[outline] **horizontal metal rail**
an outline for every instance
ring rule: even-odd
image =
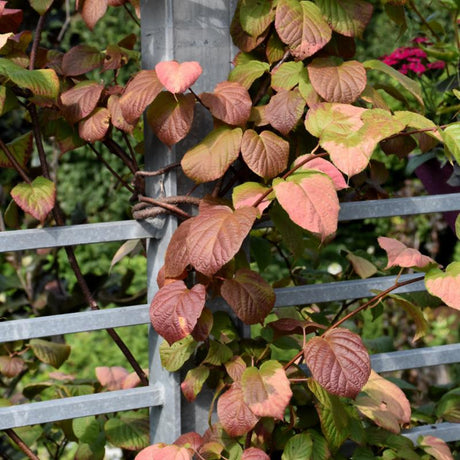
[[[137,221],[133,220],[105,223],[99,223],[37,229],[8,231],[0,233],[0,252],[14,251],[75,245],[119,241],[142,238],[157,238],[161,236],[161,229],[164,221],[162,217],[145,221]],[[419,214],[460,210],[460,193],[453,194],[426,196],[410,198],[400,198],[381,200],[374,200],[363,202],[342,203],[339,217],[340,221]],[[261,223],[262,227],[270,224]]]
[[[63,420],[95,415],[162,405],[164,401],[163,388],[159,383],[151,386],[93,394],[25,404],[0,408],[0,429],[5,429]]]
[[[453,423],[446,422],[429,425],[425,425],[413,428],[404,432],[400,433],[404,436],[408,438],[416,444],[419,436],[423,436],[430,435],[442,439],[446,442],[456,441],[460,439],[460,423]]]

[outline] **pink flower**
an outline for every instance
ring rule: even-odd
[[[420,62],[410,62],[407,67],[408,67],[408,69],[414,72],[419,75],[425,72],[426,71],[426,67],[419,61]]]
[[[416,37],[411,40],[414,43],[419,44],[424,43],[428,44],[430,43],[428,39],[429,38],[423,37]]]
[[[428,69],[432,70],[439,69],[444,69],[446,64],[445,63],[444,61],[439,61],[439,60],[432,63],[428,63],[427,65]]]

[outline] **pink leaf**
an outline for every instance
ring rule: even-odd
[[[305,360],[315,380],[330,393],[340,396],[353,398],[357,396],[368,380],[371,371],[369,355],[359,336],[346,329],[338,328],[329,331],[321,336],[310,339],[304,349]]]
[[[183,281],[179,280],[166,285],[158,291],[152,300],[150,307],[150,318],[153,326],[158,333],[167,340],[170,345],[187,336],[192,332],[205,305],[206,289],[203,285],[198,284],[189,290]]]
[[[422,269],[432,264],[437,264],[433,259],[428,256],[422,255],[417,249],[409,248],[407,246],[395,239],[386,237],[379,237],[378,242],[381,248],[387,253],[388,261],[386,268],[387,269],[393,266],[397,266],[405,268],[415,267]]]
[[[81,14],[85,22],[92,31],[96,24],[104,15],[107,9],[107,0],[83,0],[83,4],[81,7]]]
[[[95,372],[97,378],[101,385],[111,391],[114,390],[119,390],[123,388],[123,383],[130,373],[125,368],[118,366],[112,367],[96,367]]]
[[[196,451],[198,451],[204,441],[201,435],[195,432],[189,432],[180,436],[174,443],[175,445]]]
[[[305,106],[305,102],[298,89],[288,91],[283,90],[272,97],[266,108],[265,114],[268,121],[274,128],[284,135],[287,135],[295,126],[302,116]]]
[[[270,460],[270,458],[266,453],[259,449],[254,447],[245,450],[244,451],[242,455],[241,460]]]
[[[168,245],[165,256],[165,278],[175,278],[181,276],[184,271],[190,263],[187,249],[186,240],[190,232],[190,227],[193,221],[193,217],[183,222],[176,230],[172,236]]]
[[[134,125],[127,122],[123,115],[121,108],[120,101],[120,97],[117,95],[111,95],[108,100],[107,104],[107,108],[109,111],[112,124],[117,128],[127,133],[131,134],[134,129]]]
[[[192,460],[193,455],[188,449],[174,445],[166,445],[162,443],[159,443],[148,447],[142,450],[136,455],[135,460]]]
[[[268,191],[268,188],[256,182],[246,182],[238,186],[233,189],[232,200],[234,208],[237,209],[244,207],[253,206],[263,194]],[[257,206],[260,216],[264,211],[268,206],[269,206],[273,199],[274,195],[271,193]]]
[[[74,123],[89,115],[95,108],[105,86],[94,81],[87,80],[79,83],[69,90],[61,94],[61,103],[63,107],[64,115],[70,123]]]
[[[430,455],[436,460],[454,460],[453,456],[448,445],[443,440],[430,435],[422,437],[419,441],[420,446],[426,453]]]
[[[330,177],[334,184],[336,190],[341,190],[349,187],[346,182],[344,178],[342,173],[329,161],[322,158],[313,158],[299,169],[303,171],[314,170],[322,172],[326,174]],[[307,158],[310,154],[299,156],[295,161],[293,166],[295,166]]]
[[[429,293],[438,297],[448,306],[457,310],[460,310],[460,262],[453,262],[447,266],[446,271],[444,272],[436,268],[429,271],[425,278],[425,284]]]
[[[247,366],[243,359],[239,356],[234,356],[231,360],[226,362],[224,365],[228,374],[234,381],[238,381],[242,379],[241,378]]]
[[[165,61],[157,64],[155,68],[158,78],[161,83],[166,89],[172,93],[182,93],[195,83],[201,74],[202,72],[202,68],[198,62],[194,61],[179,63],[176,61]]]

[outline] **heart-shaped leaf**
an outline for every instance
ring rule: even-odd
[[[52,366],[57,369],[67,360],[69,356],[71,351],[71,347],[69,345],[57,343],[39,339],[32,339],[29,343],[32,350],[36,357],[41,361]]]
[[[262,323],[265,318],[274,306],[275,300],[275,294],[272,287],[257,273],[248,269],[241,269],[236,272],[234,279],[225,279],[221,287],[221,295],[232,308],[238,317],[246,324],[251,324]]]
[[[108,109],[99,107],[87,118],[79,122],[79,134],[81,138],[88,142],[93,143],[104,138],[107,132],[110,125],[110,113]]]
[[[174,441],[174,445],[187,448],[193,455],[193,451],[198,451],[202,445],[203,445],[204,441],[203,437],[199,434],[195,432],[189,432],[182,435]]]
[[[227,127],[221,127],[214,130],[203,139],[200,143],[190,150],[186,152],[181,162],[182,168],[187,176],[199,183],[212,181],[222,177],[230,166],[238,157],[240,149],[242,137],[242,132],[241,128],[232,129]]]
[[[233,205],[235,209],[251,206],[264,194],[270,189],[256,182],[246,182],[238,186],[233,189],[232,198]],[[272,193],[265,198],[257,207],[260,215],[262,214],[265,209],[269,206],[274,197]]]
[[[402,390],[393,383],[380,376],[372,370],[369,379],[365,386],[362,388],[362,392],[356,397],[354,404],[359,410],[363,414],[372,420],[379,426],[394,433],[400,433],[400,425],[402,425],[410,423],[411,413],[410,403]]]
[[[225,368],[229,376],[235,381],[241,380],[242,375],[247,367],[245,361],[239,356],[233,356],[229,361],[225,363]]]
[[[362,0],[341,0],[340,3],[335,0],[318,0],[317,3],[322,13],[334,31],[349,37],[360,37],[364,31],[372,16],[373,8],[371,4]]]
[[[147,447],[149,444],[149,419],[148,415],[132,411],[124,412],[120,415],[109,419],[104,425],[104,431],[110,443],[117,447],[129,450],[138,450]]]
[[[98,49],[89,45],[79,45],[72,48],[63,56],[62,63],[62,71],[65,76],[76,76],[84,74],[101,66],[103,61],[103,55]]]
[[[38,220],[43,221],[54,207],[56,195],[56,188],[53,182],[41,176],[35,179],[31,184],[25,183],[21,183],[15,186],[11,191],[11,195],[16,203],[22,210],[36,218]]]
[[[187,448],[174,445],[165,445],[160,443],[148,447],[139,452],[140,453],[136,455],[135,460],[192,460],[193,455]]]
[[[200,214],[193,221],[190,228],[190,232],[186,243],[190,261],[194,268],[205,275],[210,276],[217,272],[224,265],[231,260],[241,247],[244,240],[248,234],[256,217],[257,212],[255,208],[251,207],[242,208],[232,211],[229,207],[221,205],[208,206],[204,209],[200,208]]]
[[[115,390],[119,390],[123,388],[123,383],[129,374],[129,371],[124,368],[119,366],[108,367],[102,366],[104,367],[96,367],[95,370],[96,376],[101,385],[111,391]]]
[[[348,251],[346,258],[351,264],[355,273],[363,279],[369,278],[375,274],[378,270],[375,265],[365,258],[356,255]]]
[[[308,57],[313,55],[327,44],[331,38],[332,33],[329,26],[323,17],[319,8],[314,3],[309,1],[285,0],[279,0],[276,10],[275,27],[278,34],[282,41],[290,46],[291,52],[296,59],[301,61]]]
[[[256,415],[262,417],[273,417],[280,420],[284,420],[284,413],[292,395],[290,384],[282,365],[278,361],[270,360],[263,363],[259,369],[252,367],[247,368],[242,375],[241,382],[244,400],[252,412]]]
[[[239,382],[236,382],[231,385],[230,389],[221,395],[218,401],[217,408],[217,413],[220,421],[223,427],[228,434],[233,437],[240,436],[247,433],[255,426],[259,419],[250,409],[244,400],[243,391]]]
[[[245,52],[249,52],[256,48],[259,44],[263,42],[266,37],[268,30],[256,37],[252,36],[243,30],[240,20],[240,16],[241,2],[238,2],[236,6],[235,12],[232,21],[230,25],[230,32],[233,42],[241,51]]]
[[[328,175],[332,181],[337,191],[342,189],[349,188],[342,174],[332,163],[327,160],[323,158],[313,158],[307,162],[299,168],[299,171],[307,171],[312,170],[322,172]],[[309,157],[311,157],[311,154],[307,154],[299,157],[295,160],[294,165],[295,166]]]
[[[150,316],[151,322],[155,330],[171,344],[189,335],[193,330],[205,304],[206,294],[206,288],[200,284],[196,284],[193,288],[189,290],[183,281],[179,280],[164,286],[158,291],[152,300],[150,307]]]
[[[201,93],[200,98],[204,105],[208,107],[214,117],[231,125],[244,125],[249,118],[251,112],[252,102],[248,92],[246,88],[237,82],[224,81],[218,84],[215,88],[213,93]]]
[[[194,84],[201,74],[202,72],[202,68],[198,62],[194,61],[179,63],[176,61],[164,61],[157,64],[155,68],[158,78],[161,83],[166,89],[172,93],[181,93],[185,91]]]
[[[381,248],[387,253],[388,261],[386,268],[387,269],[393,266],[397,266],[405,268],[415,268],[424,269],[430,266],[438,264],[430,257],[423,255],[417,250],[412,248],[409,248],[404,244],[393,238],[383,237],[379,237],[378,242]]]
[[[33,148],[33,136],[32,132],[28,132],[12,141],[6,145],[9,151],[20,165],[22,168],[26,168],[28,162],[32,152]],[[0,167],[7,168],[14,168],[13,164],[9,160],[6,155],[0,147]]]
[[[272,178],[280,174],[287,166],[289,154],[289,143],[281,137],[270,131],[263,131],[259,134],[255,131],[251,129],[245,131],[242,139],[241,148],[242,157],[251,170],[263,178]]]
[[[205,366],[199,366],[188,371],[185,378],[181,384],[181,389],[184,396],[188,402],[193,402],[201,391],[202,388],[210,373],[209,368]]]
[[[79,83],[69,90],[61,94],[61,103],[63,107],[63,114],[70,123],[74,123],[88,116],[95,108],[101,95],[104,85],[98,83],[90,80],[87,80]]]
[[[311,232],[320,235],[323,241],[337,230],[338,216],[340,206],[335,188],[330,178],[324,174],[319,172],[305,173],[295,174],[287,181],[279,179],[274,179],[274,190],[278,201],[294,223]]]
[[[289,91],[282,90],[271,98],[269,104],[267,105],[265,113],[267,121],[276,129],[284,135],[287,135],[295,126],[303,114],[305,106],[305,101],[297,88],[293,90]]]
[[[240,2],[239,17],[241,26],[245,32],[254,37],[261,35],[268,27],[273,20],[275,13],[272,7],[272,0],[267,0],[263,1],[257,0],[243,0]]]
[[[150,106],[147,112],[147,119],[156,136],[166,145],[171,146],[183,139],[188,133],[192,124],[194,115],[195,97],[191,94],[184,95],[180,94],[174,95],[168,92],[161,92],[156,98]]]
[[[128,83],[123,94],[120,99],[120,105],[123,116],[129,124],[135,124],[146,108],[157,96],[163,88],[163,84],[159,80],[155,71],[153,70],[142,70],[135,75]]]
[[[460,262],[453,262],[446,267],[446,271],[444,272],[437,268],[430,270],[425,277],[425,284],[429,293],[441,299],[448,306],[457,310],[460,310]]]
[[[333,102],[352,103],[358,98],[365,88],[367,83],[366,71],[363,65],[357,61],[347,61],[339,64],[336,59],[330,58],[315,58],[307,67],[310,81],[317,93],[324,99],[329,102]]]
[[[359,393],[368,380],[371,371],[369,355],[359,336],[346,329],[336,328],[328,331],[321,336],[310,339],[304,349],[305,360],[315,380],[330,393],[344,397],[355,398]]]

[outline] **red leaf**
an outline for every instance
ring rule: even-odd
[[[218,84],[215,88],[213,93],[201,93],[200,98],[204,105],[208,107],[214,117],[219,119],[230,125],[244,125],[249,118],[251,112],[252,102],[248,92],[244,86],[236,82],[225,81]]]
[[[397,266],[406,268],[415,267],[422,269],[432,264],[438,265],[433,259],[428,256],[422,255],[417,249],[409,248],[407,246],[395,239],[386,237],[379,237],[378,242],[381,248],[387,253],[388,261],[386,268],[387,269],[393,266]]]
[[[198,342],[201,341],[205,341],[209,336],[211,332],[213,325],[214,318],[211,310],[205,307],[202,312],[198,320],[196,325],[191,334],[194,339]]]
[[[63,56],[62,63],[62,70],[65,76],[76,76],[84,74],[101,66],[102,65],[103,57],[99,50],[94,47],[87,45],[79,45],[72,48]]]
[[[112,367],[96,367],[95,372],[97,378],[101,385],[111,391],[114,390],[119,390],[123,388],[123,383],[128,376],[129,375],[129,371],[122,367],[118,366]]]
[[[272,287],[257,273],[251,270],[243,268],[237,271],[233,279],[225,279],[221,287],[221,295],[230,306],[239,318],[246,324],[251,324],[262,323],[265,318],[273,308],[275,303],[275,294]]]
[[[174,443],[176,445],[180,447],[184,447],[188,449],[193,449],[194,451],[198,451],[204,441],[201,435],[195,432],[189,432],[180,436]]]
[[[190,228],[190,233],[187,239],[187,248],[190,260],[195,269],[204,274],[210,276],[217,272],[220,268],[232,259],[234,255],[238,252],[245,238],[248,234],[256,217],[257,212],[255,208],[250,207],[242,208],[232,211],[229,207],[222,205],[217,205],[199,209],[200,213],[193,221]]]
[[[128,123],[135,124],[146,108],[157,96],[163,88],[162,84],[159,80],[155,71],[153,70],[142,70],[135,75],[128,83],[123,94],[120,99],[120,106],[124,117]]]
[[[202,72],[202,68],[198,62],[194,61],[179,63],[176,61],[165,61],[159,63],[154,67],[159,80],[164,87],[172,93],[182,93],[194,84],[201,74]]]
[[[181,390],[184,396],[188,402],[193,402],[201,390],[203,385],[208,377],[210,372],[208,367],[203,366],[199,366],[188,371],[185,378],[181,384]]]
[[[259,449],[254,447],[245,450],[244,451],[242,455],[241,460],[270,460],[270,458],[266,453]]]
[[[206,288],[200,284],[195,285],[190,291],[183,281],[179,280],[165,286],[158,291],[152,300],[150,307],[150,318],[153,326],[158,333],[167,340],[170,345],[187,336],[192,332],[203,309],[205,304],[206,294]]]
[[[266,324],[274,330],[274,339],[283,336],[295,334],[308,334],[316,331],[319,329],[325,329],[325,327],[318,323],[309,321],[301,320],[290,318],[281,318],[277,320]]]
[[[217,413],[220,421],[223,427],[228,434],[233,437],[240,436],[247,433],[255,426],[259,419],[249,408],[247,404],[244,401],[242,388],[240,383],[233,383],[229,390],[220,396],[217,406]]]
[[[259,369],[252,367],[246,369],[243,374],[241,380],[244,401],[255,415],[262,417],[273,417],[280,420],[284,420],[284,412],[292,396],[292,392],[290,388],[290,383],[282,366],[278,361],[270,360],[263,363]]]
[[[283,90],[272,97],[266,108],[265,114],[268,121],[272,126],[284,135],[287,135],[295,126],[303,114],[305,106],[305,102],[298,89],[293,89],[295,90],[287,91]]]
[[[80,7],[80,11],[83,19],[87,25],[90,30],[93,30],[96,24],[104,15],[107,9],[107,0],[83,0],[83,4]]]
[[[318,94],[324,99],[329,102],[353,103],[365,89],[367,82],[366,71],[363,65],[357,61],[347,61],[337,65],[336,58],[315,58],[307,67],[310,80],[313,87]]]
[[[9,378],[13,378],[20,374],[24,370],[26,369],[25,363],[23,359],[19,357],[15,356],[12,357],[8,356],[0,356],[0,373]]]
[[[81,138],[88,142],[92,143],[99,140],[102,140],[107,132],[110,125],[110,114],[107,108],[97,108],[92,114],[91,116],[79,122],[79,134]]]
[[[120,97],[117,95],[111,95],[108,100],[107,104],[107,108],[109,111],[112,124],[117,128],[127,133],[131,134],[134,129],[134,125],[127,122],[124,117],[121,108],[120,101]]]
[[[425,278],[425,284],[429,293],[440,298],[448,306],[457,310],[460,310],[460,262],[453,262],[448,265],[445,272],[442,271],[436,268],[429,271]]]
[[[89,80],[79,83],[69,90],[61,94],[61,103],[63,107],[63,114],[70,123],[74,123],[88,116],[95,108],[102,92],[104,85]]]
[[[195,97],[191,94],[184,95],[180,94],[174,95],[169,92],[161,92],[156,98],[150,106],[147,112],[147,119],[155,134],[166,145],[171,146],[176,143],[185,138],[189,131],[193,122],[195,102]]]
[[[5,1],[1,1],[0,18],[0,33],[7,33],[11,32],[15,33],[19,28],[22,22],[23,18],[23,11],[20,9],[13,9],[5,8],[5,5],[9,2]]]
[[[337,230],[338,216],[340,207],[336,191],[330,178],[321,173],[311,172],[313,173],[300,173],[296,178],[296,175],[291,176],[293,180],[286,181],[275,179],[274,184],[274,188],[276,196],[280,204],[287,213],[292,221],[303,228],[313,233],[320,234],[322,241]]]
[[[185,153],[181,163],[182,168],[187,176],[199,183],[212,181],[222,177],[230,166],[238,157],[240,149],[242,136],[242,132],[241,128],[232,129],[227,127],[221,127],[214,130],[210,133],[197,145]]]
[[[251,206],[264,194],[270,189],[256,182],[246,182],[238,186],[233,189],[232,198],[233,205],[235,209]],[[264,211],[268,206],[269,206],[273,199],[273,193],[270,193],[257,207],[260,216]]]
[[[241,149],[242,157],[251,170],[263,178],[272,178],[276,176],[286,169],[289,155],[289,143],[271,131],[263,131],[259,134],[255,131],[250,129],[245,131],[242,140]]]
[[[187,249],[186,240],[190,232],[190,228],[193,218],[191,218],[183,222],[175,231],[170,240],[165,256],[165,278],[175,278],[181,275],[190,263]]]
[[[276,10],[275,27],[278,34],[282,41],[290,46],[291,53],[300,61],[314,54],[326,45],[331,38],[332,33],[330,28],[322,16],[320,10],[314,3],[307,1],[298,2],[297,0],[280,0]]]
[[[349,187],[348,186],[342,174],[332,163],[328,161],[323,158],[314,158],[305,164],[298,170],[303,171],[314,170],[322,172],[330,177],[334,185],[336,190],[341,190]],[[293,166],[295,166],[307,158],[310,154],[299,156],[295,161]]]
[[[345,397],[355,398],[359,393],[368,380],[371,371],[369,355],[359,336],[346,329],[337,328],[328,331],[321,336],[310,339],[304,349],[305,360],[315,380],[330,393]]]
[[[38,220],[43,221],[54,207],[56,195],[56,188],[53,182],[39,175],[31,184],[21,183],[15,186],[10,193],[16,203],[22,210],[36,218]]]

